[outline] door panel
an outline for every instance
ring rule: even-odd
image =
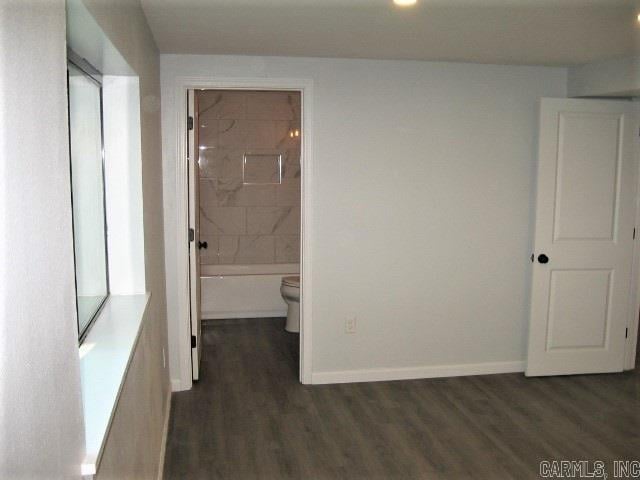
[[[611,310],[609,309],[611,292],[611,270],[551,270],[549,312],[549,327],[547,333],[547,350],[552,350],[584,348],[604,348],[607,328],[610,318]]]
[[[556,188],[556,203],[557,207],[554,225],[554,241],[583,239],[600,240],[613,240],[616,206],[619,194],[618,186],[621,158],[622,124],[623,114],[581,114],[559,113],[559,137]]]
[[[195,347],[192,342],[192,380],[198,380],[200,376],[200,362],[202,350],[201,343],[201,320],[200,293],[201,289],[200,278],[199,235],[200,231],[199,222],[199,172],[198,157],[199,153],[198,142],[197,96],[193,90],[188,90],[188,117],[193,118],[191,130],[187,129],[188,135],[188,167],[189,189],[189,224],[192,231],[189,245],[190,269],[190,296],[191,330],[192,337],[195,337]]]
[[[637,133],[638,121],[631,102],[591,100],[543,99],[541,106],[536,221],[527,375],[549,375],[622,371],[631,280],[637,173]],[[549,258],[547,263],[540,262],[540,254]]]

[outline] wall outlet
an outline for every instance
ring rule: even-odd
[[[356,333],[356,318],[357,317],[353,316],[347,318],[345,324],[345,333],[350,334],[352,334]]]

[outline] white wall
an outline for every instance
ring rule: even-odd
[[[490,369],[518,369],[525,356],[531,226],[531,200],[536,146],[535,139],[540,96],[566,96],[566,69],[395,61],[161,55],[165,205],[165,235],[168,292],[175,291],[175,169],[176,116],[173,84],[177,76],[306,78],[314,80],[314,159],[313,292],[313,381],[331,381],[374,368],[392,377],[402,369],[490,363]],[[176,298],[169,294],[168,307],[172,379],[178,375]],[[345,335],[345,319],[357,315],[357,334]]]
[[[640,96],[640,56],[613,59],[579,66],[571,67],[568,74],[568,95],[572,97],[582,97],[595,96],[599,97],[618,96]]]
[[[79,478],[84,452],[84,436],[75,308],[66,96],[65,2],[61,0],[34,3],[0,0],[0,478],[59,479]]]

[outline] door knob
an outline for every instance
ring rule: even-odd
[[[201,249],[206,249],[208,248],[208,244],[207,241],[201,242],[203,241],[199,241],[198,244],[198,248]]]
[[[542,264],[545,264],[549,262],[549,258],[544,254],[542,254],[538,256],[538,262]]]

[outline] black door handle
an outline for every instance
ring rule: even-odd
[[[208,248],[208,244],[207,241],[201,242],[203,241],[199,241],[198,244],[198,248],[201,249],[206,249]]]
[[[538,262],[542,264],[545,264],[549,262],[549,258],[544,254],[542,254],[538,256]]]

